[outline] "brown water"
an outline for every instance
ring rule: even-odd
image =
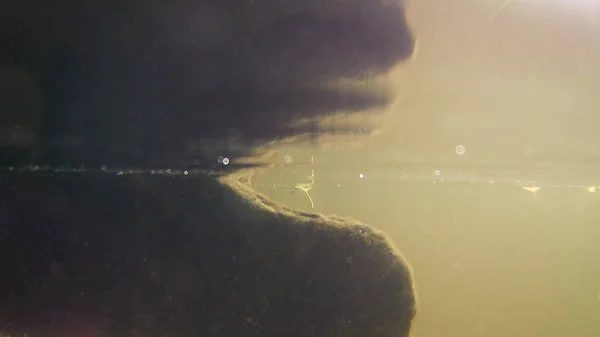
[[[545,186],[538,189],[524,189],[517,180],[491,183],[482,179],[443,181],[439,177],[412,179],[408,173],[404,179],[391,179],[387,169],[373,169],[367,174],[350,166],[334,169],[311,165],[293,165],[286,168],[261,171],[255,179],[256,189],[273,199],[294,208],[357,218],[387,232],[413,266],[421,307],[415,330],[416,337],[505,337],[593,337],[600,336],[600,224],[600,193],[594,188],[564,184],[560,187]],[[308,191],[314,204],[314,208],[303,189]]]

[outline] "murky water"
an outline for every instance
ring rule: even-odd
[[[453,170],[424,165],[385,166],[367,170],[352,169],[352,165],[335,168],[311,164],[291,166],[259,172],[254,185],[262,193],[277,201],[298,209],[342,215],[357,218],[387,232],[414,267],[421,309],[414,335],[421,337],[446,336],[529,337],[600,336],[600,207],[600,196],[589,175],[585,180],[581,170],[558,170],[544,175],[522,174],[517,170],[468,170],[454,165]]]

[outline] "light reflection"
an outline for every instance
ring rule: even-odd
[[[484,184],[496,184],[511,185],[535,194],[542,188],[563,189],[579,189],[588,193],[596,193],[600,188],[597,184],[560,183],[548,181],[526,180],[514,180],[509,178],[497,179],[492,179],[485,177],[468,176],[463,173],[446,169],[434,168],[421,173],[412,174],[405,172],[394,172],[392,176],[382,174],[378,174],[370,178],[369,182],[377,183],[383,180],[391,178],[396,181],[420,181],[437,184],[446,182]],[[0,166],[0,174],[23,173],[32,172],[55,175],[82,174],[111,174],[120,176],[133,175],[146,175],[192,176],[218,174],[217,171],[207,169],[171,168],[113,168],[106,165],[102,165],[95,168],[91,167],[79,168],[27,165],[22,167],[6,166]],[[275,184],[283,188],[295,187],[306,193],[314,187],[314,167],[308,183],[292,184]],[[332,181],[332,187],[341,187],[345,185],[339,181]],[[346,175],[342,173],[338,176],[343,179],[357,176],[353,174]],[[222,165],[230,164],[230,159],[222,157]],[[365,173],[359,173],[358,178],[362,180],[366,178]],[[436,179],[432,181],[432,173]],[[442,179],[442,170],[445,174]],[[311,158],[311,164],[315,159]]]
[[[534,194],[542,188],[538,186],[527,187],[529,186],[523,186],[522,188],[527,191],[534,193]]]

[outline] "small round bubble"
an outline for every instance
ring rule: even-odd
[[[227,157],[223,158],[222,162],[224,165],[228,165],[230,162],[229,158],[225,158]]]
[[[464,145],[460,144],[456,146],[455,150],[456,154],[460,155],[461,156],[465,154],[466,150]]]

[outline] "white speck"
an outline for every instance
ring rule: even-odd
[[[284,163],[287,164],[291,164],[292,162],[292,157],[288,155],[287,154],[284,158]]]
[[[189,173],[187,170],[182,173],[187,176]]]
[[[227,157],[223,158],[222,162],[224,165],[228,165],[230,161],[229,158],[225,158]]]
[[[589,187],[587,190],[591,193],[595,193],[596,191],[596,187],[594,186]]]
[[[464,155],[466,150],[464,145],[460,144],[456,146],[455,150],[456,154],[461,155],[461,156]]]
[[[153,176],[156,172],[155,170],[151,170],[150,172]]]
[[[436,170],[435,173],[435,175],[439,176],[441,174],[440,170]]]
[[[362,179],[364,178],[364,174],[360,173],[362,174],[359,174],[359,178]]]
[[[172,172],[171,169],[167,169],[166,172],[168,174],[170,174]]]
[[[102,171],[106,171],[107,169],[108,168],[104,165],[102,165],[101,168]]]
[[[224,157],[220,156],[217,158],[217,162],[219,163],[223,163]]]

